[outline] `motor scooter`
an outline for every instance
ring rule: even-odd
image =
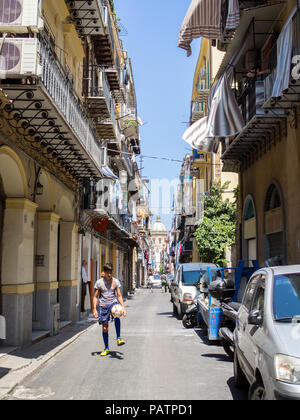
[[[223,326],[219,329],[219,334],[221,338],[221,342],[225,351],[229,357],[233,358],[234,354],[234,331],[236,327],[236,323],[237,315],[241,305],[240,303],[229,301],[224,301],[220,303],[225,317],[223,322]]]
[[[196,298],[186,311],[186,312],[183,317],[182,322],[184,327],[188,329],[191,328],[192,328],[198,325],[198,313],[197,302],[197,298]]]
[[[218,334],[220,338],[223,347],[228,356],[233,357],[234,353],[234,344],[233,333],[236,326],[236,320],[238,311],[240,307],[240,304],[232,301],[236,291],[235,286],[234,279],[232,277],[225,279],[220,278],[209,285],[209,291],[210,295],[219,301],[220,307],[222,311],[222,318],[219,329]]]

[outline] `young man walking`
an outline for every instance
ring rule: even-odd
[[[111,310],[116,304],[121,304],[123,311],[123,315],[125,318],[127,314],[120,288],[121,286],[120,281],[112,277],[113,269],[113,265],[109,263],[104,266],[104,276],[95,283],[95,291],[93,301],[93,314],[96,319],[99,319],[99,324],[102,325],[103,340],[105,345],[105,349],[101,354],[103,357],[108,355],[110,351],[109,348],[109,321],[112,319]],[[115,318],[115,326],[117,338],[117,345],[121,346],[125,344],[124,340],[121,337],[121,322],[119,318]],[[99,301],[99,308],[97,312],[98,299]]]

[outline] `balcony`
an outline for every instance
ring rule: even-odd
[[[191,111],[191,123],[194,123],[205,116],[205,108],[203,103],[198,102],[198,100],[194,100],[193,102],[192,100]]]
[[[99,118],[108,119],[110,118],[111,102],[111,98],[110,91],[107,79],[105,73],[102,73],[102,86],[98,86],[98,82],[95,86],[93,82],[92,82],[89,87],[86,99],[87,106],[88,112],[90,118]]]
[[[225,161],[241,162],[249,155],[251,155],[263,141],[271,137],[281,137],[285,126],[286,115],[283,109],[275,109],[271,110],[262,108],[265,102],[264,89],[264,81],[254,78],[246,84],[242,93],[238,100],[239,105],[245,122],[244,130],[227,146],[222,158]]]
[[[100,117],[95,119],[95,125],[98,135],[101,139],[110,140],[117,140],[118,138],[117,127],[115,111],[115,103],[113,99],[110,99],[109,112],[105,115],[107,115],[107,117],[103,115]]]
[[[75,180],[85,177],[95,176],[99,178],[102,154],[96,135],[91,127],[82,102],[76,95],[64,69],[50,47],[41,38],[41,41],[35,40],[35,50],[31,51],[33,64],[36,58],[40,56],[40,66],[36,72],[25,74],[16,66],[11,74],[1,82],[3,91],[12,102],[4,107],[4,117],[8,125],[22,140],[24,150],[35,158],[38,156],[40,161],[51,171],[58,173],[65,178]],[[18,41],[7,37],[4,46]],[[28,39],[18,40],[23,43],[27,45]]]
[[[82,37],[104,34],[105,7],[102,0],[66,0],[66,4],[70,13],[71,21],[75,26],[79,36]]]
[[[103,15],[104,33],[93,37],[93,41],[95,48],[95,55],[98,65],[106,69],[105,71],[112,95],[117,102],[125,102],[125,95],[123,73],[121,70],[121,65],[118,54],[121,48],[114,22],[112,20],[108,7],[103,7]]]
[[[229,7],[229,0],[225,0],[222,7],[222,37],[218,41],[217,46],[220,51],[227,51],[228,47],[236,36],[236,28],[232,28],[229,23],[227,27],[227,22]],[[244,11],[248,12],[257,7],[263,7],[272,3],[268,0],[239,0],[239,4],[241,16],[243,15]]]
[[[115,159],[114,157],[115,163],[119,171],[125,170],[128,174],[128,178],[132,179],[134,176],[134,163],[132,159],[131,160],[131,155],[132,155],[126,145],[127,144],[123,142],[121,146],[121,156],[116,158]]]

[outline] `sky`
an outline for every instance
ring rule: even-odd
[[[182,161],[184,156],[192,150],[182,139],[182,135],[187,128],[190,117],[190,107],[194,74],[200,49],[200,40],[194,40],[192,44],[193,55],[188,58],[185,51],[177,47],[180,28],[190,4],[191,0],[114,0],[117,15],[120,20],[121,31],[120,38],[132,61],[132,66],[137,98],[138,114],[144,125],[140,128],[141,142],[141,154],[147,156],[169,158]],[[145,158],[144,157],[142,175],[150,180],[150,186],[157,185],[157,179],[167,179],[171,181],[179,178],[181,163]],[[154,214],[160,213],[165,226],[170,230],[172,218],[169,207],[162,199],[160,204],[152,193],[151,210]],[[140,158],[138,162],[140,168]]]

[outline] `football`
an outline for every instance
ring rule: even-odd
[[[123,310],[121,305],[119,304],[114,306],[113,307],[111,311],[112,314],[114,318],[120,318],[123,314]]]

